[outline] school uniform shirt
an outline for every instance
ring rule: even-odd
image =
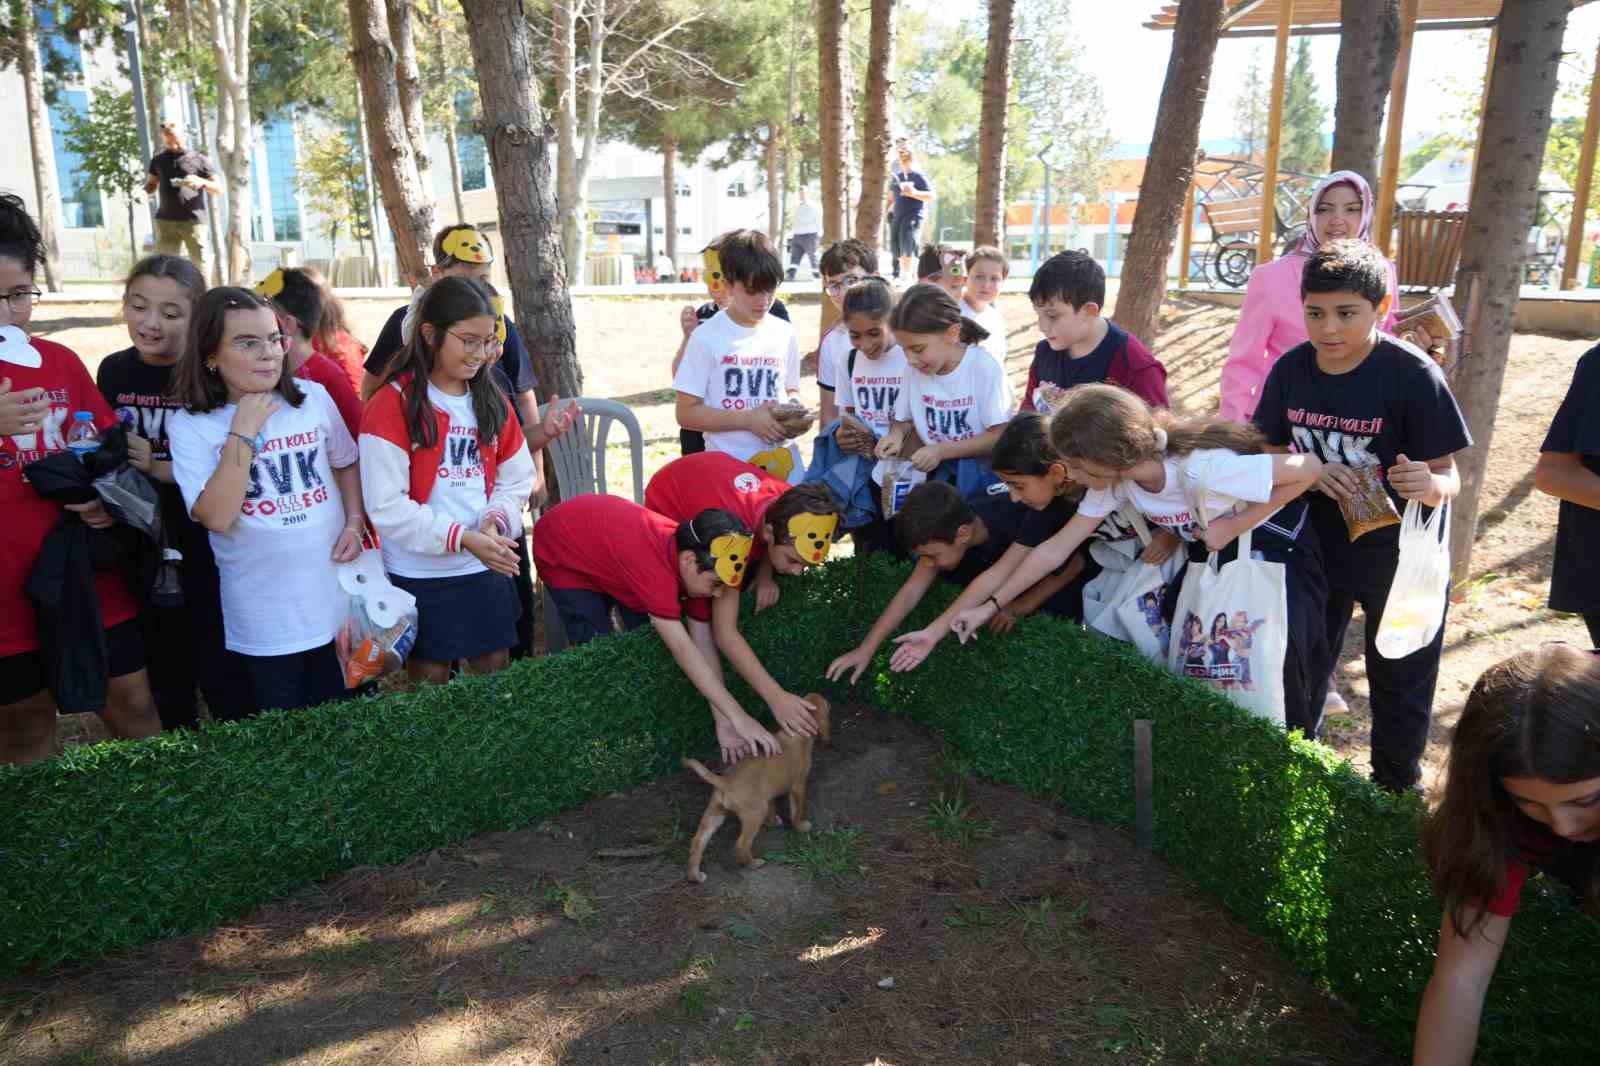
[[[1021,403],[1022,411],[1036,410],[1035,393],[1040,384],[1049,383],[1067,389],[1078,385],[1108,382],[1127,388],[1156,408],[1167,408],[1169,404],[1166,388],[1166,370],[1142,342],[1110,320],[1106,320],[1107,333],[1094,350],[1082,357],[1074,357],[1069,350],[1056,351],[1044,339],[1037,343]]]
[[[286,655],[320,647],[332,641],[345,615],[331,553],[345,526],[343,500],[332,473],[358,461],[357,446],[327,391],[314,381],[299,382],[304,399],[298,408],[282,402],[259,433],[263,445],[252,463],[246,494],[235,522],[226,532],[209,534],[220,577],[226,647],[250,656]],[[178,411],[172,418],[169,431],[175,475],[189,514],[218,466],[237,409],[234,403],[209,412]]]
[[[1565,499],[1559,505],[1549,604],[1551,609],[1586,614],[1600,613],[1600,531],[1600,511]],[[1580,357],[1571,385],[1550,426],[1540,451],[1578,455],[1585,469],[1600,475],[1600,345]]]
[[[712,410],[740,411],[786,402],[789,394],[798,391],[800,382],[800,351],[793,325],[768,313],[753,327],[739,326],[724,310],[697,327],[690,337],[672,387],[678,392],[699,398]],[[724,452],[744,461],[772,447],[747,430],[705,432],[706,449]],[[796,462],[797,475],[804,469]]]
[[[920,439],[925,445],[966,440],[1008,420],[1013,412],[1012,392],[1000,362],[987,350],[977,345],[969,345],[958,365],[949,374],[925,375],[908,364],[904,373],[904,385],[896,402],[893,416],[895,420],[912,422]]]
[[[1589,872],[1600,857],[1600,843],[1568,841],[1555,835],[1547,827],[1519,817],[1516,831],[1515,854],[1506,861],[1504,887],[1499,894],[1485,901],[1484,908],[1490,914],[1508,918],[1513,917],[1518,909],[1522,892],[1529,877],[1538,872],[1564,883],[1581,898]]]
[[[748,574],[766,556],[766,543],[760,532],[768,507],[792,487],[788,481],[773,476],[763,469],[719,452],[706,451],[671,461],[652,477],[645,490],[645,508],[681,523],[691,519],[707,508],[721,508],[735,514],[754,535],[746,570]],[[703,597],[687,599],[686,608],[690,618],[710,619],[710,600]]]
[[[1042,528],[1042,523],[1031,509],[1004,496],[986,496],[970,503],[974,514],[983,522],[987,532],[985,543],[968,548],[956,567],[940,575],[962,586],[968,585],[992,566],[1028,531]]]
[[[23,467],[66,448],[66,434],[77,411],[91,411],[97,430],[105,431],[118,421],[75,352],[57,343],[36,336],[28,341],[38,353],[42,364],[34,368],[0,360],[0,378],[9,378],[14,392],[43,388],[51,404],[36,432],[0,437],[0,561],[0,658],[37,650],[40,646],[33,606],[23,589],[46,539],[63,514],[62,504],[40,497],[23,475]],[[96,572],[96,583],[104,627],[109,628],[133,618],[139,609],[118,568]]]
[[[488,568],[461,545],[466,533],[480,528],[485,518],[493,514],[509,537],[521,537],[522,516],[533,487],[534,467],[522,433],[508,412],[497,441],[482,442],[470,392],[452,396],[430,382],[426,385],[440,433],[432,450],[413,446],[404,413],[403,393],[397,382],[384,386],[366,408],[359,441],[364,505],[370,522],[378,532],[386,571],[407,578],[433,578],[473,575]]]
[[[538,385],[527,351],[514,323],[508,315],[506,322],[507,334],[500,358],[491,369],[495,379],[513,401],[513,409],[520,425],[522,418],[521,410],[514,401],[518,395],[536,389]],[[409,304],[397,309],[386,322],[365,360],[364,370],[379,378],[383,377],[391,360],[404,345],[403,326],[405,317],[410,308]]]
[[[981,312],[976,310],[963,298],[960,302],[960,311],[963,316],[972,320],[986,330],[989,335],[983,342],[983,346],[992,352],[1004,354],[1006,346],[1006,327],[1004,317],[996,303],[992,303]]]
[[[1129,479],[1119,480],[1108,489],[1089,489],[1077,506],[1077,514],[1103,520],[1129,501],[1151,523],[1171,529],[1187,541],[1196,541],[1204,534],[1189,501],[1202,483],[1205,487],[1205,522],[1233,512],[1239,503],[1250,504],[1268,501],[1273,491],[1273,455],[1239,455],[1223,448],[1196,451],[1182,458],[1169,457],[1164,461],[1165,481],[1161,492],[1151,492]]]
[[[659,618],[678,620],[682,612],[675,537],[679,523],[621,497],[605,494],[587,494],[560,502],[537,521],[533,531],[533,559],[541,581],[554,588],[590,590],[610,597],[623,606]]]
[[[120,422],[129,433],[137,434],[150,442],[153,461],[170,461],[171,457],[167,423],[182,406],[167,396],[174,367],[153,365],[142,360],[135,348],[130,347],[104,357],[97,370],[95,383]],[[163,520],[168,531],[167,540],[173,544],[177,542],[179,523],[187,521],[187,513],[176,485],[152,479],[162,500]]]
[[[837,324],[823,337],[818,350],[817,377],[819,388],[833,391],[845,375],[845,366],[848,355],[852,347],[847,329],[841,323]]]
[[[1284,354],[1267,375],[1253,419],[1270,443],[1318,457],[1323,462],[1370,468],[1401,512],[1406,503],[1387,482],[1387,471],[1403,453],[1411,460],[1426,462],[1452,454],[1473,444],[1466,423],[1438,365],[1414,346],[1381,333],[1373,351],[1357,367],[1343,374],[1327,374],[1318,367],[1315,349],[1308,341]],[[1347,529],[1336,500],[1315,491],[1306,497],[1325,552],[1336,558],[1351,547]],[[1386,543],[1398,545],[1398,525],[1371,532],[1356,542],[1365,549]],[[1337,581],[1337,567],[1329,567],[1330,577]]]
[[[903,349],[896,344],[883,350],[875,360],[857,353],[852,371],[848,372],[849,381],[837,399],[841,408],[848,407],[880,437],[887,433],[905,384],[908,365]],[[849,367],[849,355],[847,351],[844,366]]]

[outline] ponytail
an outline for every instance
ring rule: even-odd
[[[1084,460],[1115,470],[1126,470],[1142,462],[1169,456],[1181,457],[1203,449],[1224,449],[1242,455],[1263,453],[1266,439],[1257,428],[1218,418],[1202,419],[1178,419],[1165,410],[1153,410],[1142,398],[1117,385],[1103,383],[1082,385],[1069,389],[1050,423],[1051,440],[1063,458]]]
[[[895,333],[922,334],[940,334],[959,323],[959,342],[968,345],[979,344],[989,337],[989,332],[975,321],[961,314],[960,307],[951,295],[941,287],[930,283],[920,283],[907,290],[896,305],[890,319],[890,327]]]

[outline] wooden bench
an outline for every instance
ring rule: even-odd
[[[1467,221],[1467,213],[1463,211],[1416,211],[1402,210],[1397,213],[1398,251],[1396,266],[1400,289],[1435,290],[1454,284],[1460,259]]]
[[[1260,195],[1205,202],[1200,203],[1201,211],[1212,231],[1214,239],[1219,241],[1231,236],[1259,232],[1261,222],[1264,198]]]

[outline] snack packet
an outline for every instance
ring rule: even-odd
[[[794,403],[776,404],[770,409],[788,438],[797,437],[806,432],[815,420],[815,413],[801,404]]]
[[[916,486],[927,480],[927,474],[917,469],[908,461],[897,459],[885,459],[878,464],[882,471],[880,504],[883,518],[892,518],[903,505],[906,497]]]
[[[1035,387],[1033,398],[1035,410],[1040,414],[1047,417],[1059,409],[1064,401],[1067,390],[1056,384],[1049,382],[1044,382]]]
[[[1369,465],[1349,468],[1359,482],[1359,490],[1349,498],[1341,498],[1338,502],[1346,523],[1350,541],[1353,542],[1368,533],[1399,523],[1401,518],[1380,478],[1378,467]]]

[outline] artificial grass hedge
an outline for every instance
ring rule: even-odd
[[[362,864],[387,864],[486,830],[530,825],[591,799],[678,771],[679,755],[715,745],[708,713],[649,630],[450,685],[136,742],[75,748],[51,763],[0,770],[0,973],[50,968],[228,920],[310,881]],[[862,678],[858,695],[941,733],[984,776],[1057,798],[1073,814],[1123,827],[1132,819],[1131,721],[1154,720],[1157,850],[1400,1047],[1406,1044],[1432,960],[1440,916],[1419,858],[1420,805],[1384,795],[1317,746],[1290,739],[1222,698],[1147,663],[1130,648],[1041,617],[963,648],[951,640],[911,674],[890,674],[883,655]],[[1529,891],[1486,1007],[1479,1063],[1525,1061],[1541,1053],[1579,1062],[1594,1051],[1592,1019],[1600,1015],[1600,923],[1579,914],[1568,897],[1535,883]],[[848,561],[785,582],[780,606],[746,620],[747,635],[770,669],[794,692],[822,687],[825,664],[851,646],[906,571],[876,558],[861,573]],[[941,587],[918,614],[927,618],[952,596]]]

